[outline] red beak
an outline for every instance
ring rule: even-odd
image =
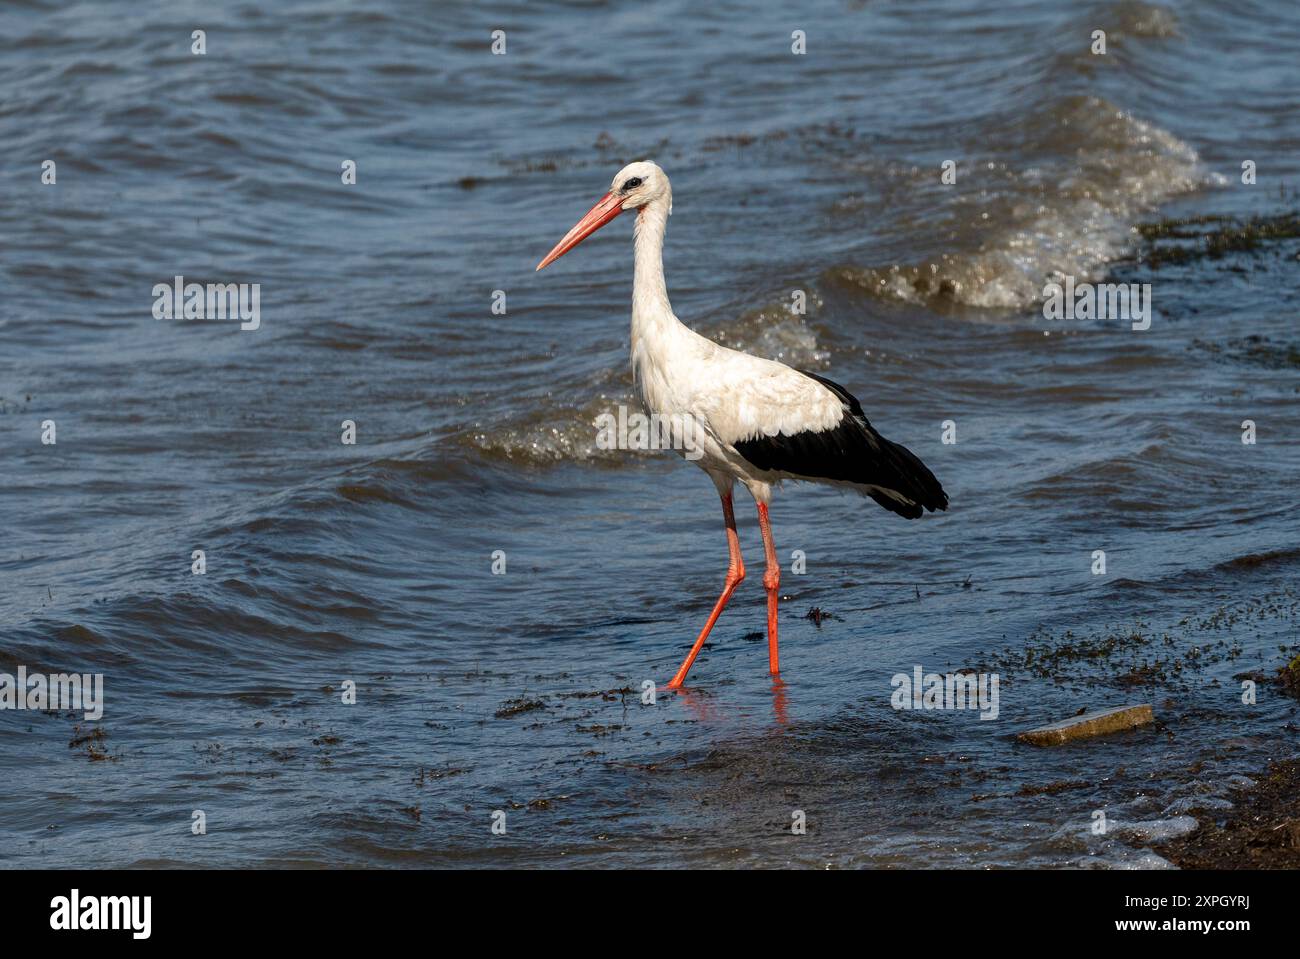
[[[622,198],[614,193],[607,193],[587,212],[538,265],[535,270],[539,271],[578,245],[586,238],[608,223],[622,212]]]

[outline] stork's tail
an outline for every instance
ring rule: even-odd
[[[848,415],[837,432],[851,434],[840,439],[851,448],[840,468],[844,475],[835,477],[847,479],[887,510],[909,519],[920,518],[925,511],[947,510],[948,496],[935,476],[915,454],[905,447],[881,436],[868,421],[857,398],[841,385],[812,372],[800,370],[806,375],[821,383],[837,395],[848,409]]]
[[[888,468],[879,472],[888,475],[891,481],[888,486],[872,484],[865,492],[882,507],[910,519],[922,517],[924,511],[947,511],[948,496],[935,476],[915,454],[905,447],[877,435],[879,448],[875,453],[888,464]]]

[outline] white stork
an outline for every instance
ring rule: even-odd
[[[767,511],[773,485],[790,478],[853,488],[895,514],[911,519],[948,507],[947,494],[927,467],[909,450],[882,437],[867,421],[859,403],[845,388],[818,375],[724,347],[686,327],[673,313],[666,290],[662,259],[663,238],[672,206],[671,183],[662,169],[652,162],[635,162],[618,172],[608,191],[536,267],[541,270],[626,210],[637,210],[631,328],[631,364],[636,391],[646,410],[675,425],[684,435],[675,437],[674,448],[681,449],[683,439],[695,446],[690,456],[713,479],[721,499],[730,555],[724,587],[711,613],[668,688],[679,689],[723,609],[745,575],[734,519],[732,492],[738,479],[755,499],[766,558],[767,626],[770,673],[779,674],[777,611],[780,572]]]

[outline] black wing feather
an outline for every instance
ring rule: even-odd
[[[940,483],[918,457],[905,447],[885,439],[869,424],[858,400],[842,386],[814,373],[798,370],[835,393],[847,408],[840,424],[822,431],[805,431],[792,435],[761,436],[733,444],[737,451],[749,462],[760,469],[784,472],[809,478],[851,483],[874,487],[866,493],[882,507],[908,518],[919,518],[925,510],[947,510],[948,498]]]

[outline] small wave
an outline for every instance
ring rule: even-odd
[[[1224,361],[1244,363],[1274,369],[1300,368],[1300,346],[1293,342],[1282,343],[1263,335],[1252,334],[1245,337],[1231,339],[1221,343],[1197,339],[1193,340],[1191,347]]]
[[[1123,821],[1111,823],[1108,832],[1116,837],[1129,842],[1144,843],[1157,843],[1189,834],[1197,829],[1199,824],[1195,818],[1185,815],[1180,815],[1169,818],[1127,822]]]
[[[640,410],[631,394],[620,395],[603,394],[582,406],[547,406],[536,409],[516,420],[464,434],[459,441],[489,458],[516,464],[535,466],[554,465],[563,462],[580,462],[614,466],[633,454],[618,450],[603,450],[598,447],[596,420],[602,413],[615,412],[620,404]]]
[[[1219,564],[1215,570],[1230,571],[1250,570],[1265,566],[1284,565],[1290,565],[1300,559],[1300,549],[1284,549],[1266,552],[1247,554]]]
[[[1102,99],[1090,96],[1071,96],[1021,122],[1010,120],[983,135],[1014,144],[1027,163],[1019,169],[989,160],[958,174],[976,182],[977,188],[958,194],[945,222],[934,227],[933,234],[951,239],[955,247],[925,262],[877,267],[842,266],[831,271],[830,278],[859,287],[875,296],[935,306],[947,303],[995,310],[1022,310],[1041,300],[1044,283],[1070,275],[1081,281],[1099,278],[1107,264],[1131,249],[1137,215],[1179,194],[1191,192],[1215,181],[1202,165],[1194,149],[1170,133]]]
[[[732,322],[712,331],[700,330],[717,342],[728,347],[779,361],[798,368],[818,368],[827,360],[829,353],[820,347],[815,333],[800,315],[792,313],[786,305],[780,304],[749,311]],[[808,310],[816,311],[823,302],[815,291],[808,291]]]
[[[484,429],[476,428],[459,435],[456,440],[461,446],[493,460],[528,466],[547,466],[569,461],[614,467],[646,462],[646,457],[666,455],[661,451],[641,452],[599,448],[597,418],[606,413],[617,415],[619,406],[625,406],[629,414],[643,411],[629,388],[623,391],[607,389],[614,376],[605,376],[605,389],[588,399],[547,402],[514,419]],[[736,319],[712,330],[702,327],[700,331],[722,345],[803,368],[821,368],[827,357],[805,317],[791,312],[785,305],[772,304],[746,312]],[[810,291],[808,308],[815,311],[821,301]]]
[[[413,508],[414,504],[399,495],[389,487],[380,482],[363,483],[345,483],[338,486],[337,493],[346,500],[355,503],[366,503],[371,502],[397,505]]]
[[[1118,36],[1131,36],[1146,39],[1175,39],[1181,37],[1177,16],[1172,9],[1159,5],[1128,0],[1114,5],[1108,12],[1108,39]]]

